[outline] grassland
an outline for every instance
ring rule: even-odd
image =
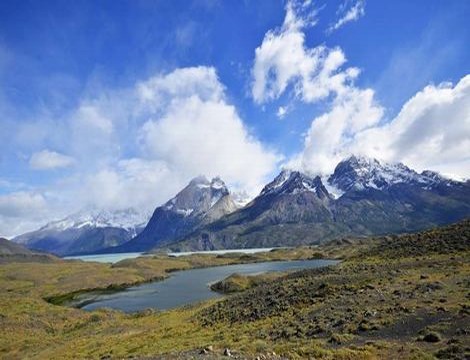
[[[415,235],[369,239],[337,241],[320,248],[305,247],[291,250],[280,250],[263,254],[215,256],[201,255],[184,258],[171,258],[160,256],[127,260],[112,266],[106,264],[56,261],[48,263],[3,263],[0,268],[0,357],[9,359],[38,358],[42,359],[109,358],[218,358],[227,347],[239,358],[324,358],[353,359],[398,358],[421,359],[444,358],[464,359],[470,357],[470,220],[456,225]],[[66,297],[90,289],[116,287],[162,278],[177,269],[269,260],[318,258],[343,258],[344,262],[334,267],[299,272],[261,281],[242,281],[243,291],[221,300],[212,300],[201,304],[164,312],[144,311],[133,315],[107,309],[90,312],[52,304],[44,299]],[[207,355],[199,355],[199,350],[210,345],[214,349]]]

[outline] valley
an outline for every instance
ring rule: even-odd
[[[470,0],[373,1],[363,0],[265,0],[261,1],[165,0],[0,0],[0,360],[470,360]]]
[[[177,258],[158,256],[125,260],[113,265],[59,260],[49,263],[5,263],[0,269],[0,286],[3,294],[0,305],[1,322],[0,353],[7,358],[37,357],[54,359],[81,358],[165,358],[186,359],[206,356],[199,353],[210,346],[209,357],[222,357],[226,347],[238,358],[253,359],[260,355],[266,358],[343,358],[351,359],[396,358],[466,358],[470,348],[468,282],[470,274],[470,222],[466,220],[451,226],[408,235],[334,241],[316,248],[303,247],[240,256],[229,254],[223,256],[195,255]],[[304,258],[342,258],[341,264],[329,268],[308,270],[252,282],[244,290],[225,299],[217,299],[168,311],[147,310],[128,314],[109,309],[96,310],[91,312],[48,303],[44,298],[69,294],[86,289],[126,286],[168,276],[168,271],[233,263]]]
[[[432,171],[417,172],[401,163],[384,163],[372,158],[352,155],[337,164],[332,175],[321,177],[294,170],[285,169],[262,189],[258,195],[247,202],[240,203],[221,178],[207,179],[204,175],[194,178],[170,200],[155,208],[152,215],[143,210],[129,209],[113,211],[84,211],[61,220],[52,222],[35,231],[15,237],[13,241],[38,251],[47,251],[60,256],[74,255],[139,252],[178,252],[206,250],[263,248],[319,244],[342,237],[357,237],[414,232],[455,222],[470,216],[470,183],[450,179]]]

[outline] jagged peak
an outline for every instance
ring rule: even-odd
[[[229,192],[227,187],[223,180],[218,176],[213,178],[209,181],[206,176],[200,175],[190,181],[188,185],[184,188],[174,197],[163,206],[165,210],[172,211],[184,216],[198,215],[207,211],[217,203],[222,197],[229,195]]]
[[[318,176],[313,177],[305,173],[295,170],[284,169],[280,173],[273,181],[264,187],[260,195],[263,196],[273,194],[297,194],[303,192],[312,192],[317,194],[320,198],[327,197],[332,197],[324,186],[320,177]]]
[[[426,189],[444,182],[450,181],[436,172],[427,170],[419,173],[400,162],[392,163],[386,162],[382,162],[376,159],[363,156],[352,155],[337,164],[333,174],[328,179],[328,183],[338,188],[342,191],[372,189],[382,190],[395,184],[404,183],[419,185]]]
[[[52,221],[40,228],[39,231],[52,230],[62,231],[71,228],[94,227],[98,228],[109,227],[117,227],[125,229],[131,229],[145,225],[148,221],[151,215],[150,211],[143,211],[132,208],[119,209],[115,210],[104,209],[100,209],[96,207],[91,207],[93,208],[84,209],[58,220]]]
[[[205,175],[200,175],[195,177],[189,182],[188,186],[201,185],[201,184],[208,185],[210,184],[210,182]]]

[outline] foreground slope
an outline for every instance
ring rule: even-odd
[[[335,242],[320,248],[325,254],[339,254],[346,259],[341,265],[324,269],[307,270],[276,279],[215,304],[203,310],[198,316],[199,321],[207,327],[227,327],[246,330],[245,336],[256,338],[263,347],[271,348],[272,343],[278,352],[301,358],[330,358],[327,348],[338,349],[338,358],[417,358],[466,359],[470,356],[470,304],[468,298],[468,276],[470,272],[470,219],[460,223],[415,234],[362,240],[357,243]],[[362,356],[353,353],[352,349],[362,351]],[[323,350],[318,344],[324,344]]]
[[[11,359],[33,358],[64,359],[134,358],[139,359],[190,359],[221,358],[226,347],[239,359],[254,359],[258,357],[268,359],[466,359],[470,354],[468,279],[470,275],[470,219],[454,225],[417,234],[367,239],[338,241],[315,248],[282,249],[263,254],[219,256],[199,255],[184,258],[152,257],[128,260],[114,265],[66,261],[50,264],[33,263],[5,264],[0,267],[0,357]],[[75,292],[85,288],[110,287],[125,283],[129,284],[163,276],[167,270],[247,261],[310,258],[319,256],[344,259],[340,265],[322,270],[301,272],[254,284],[252,289],[224,299],[165,312],[145,311],[133,315],[107,309],[90,312],[50,304],[43,299],[52,295]]]
[[[335,238],[347,236],[364,236],[417,231],[433,226],[451,223],[470,216],[470,184],[451,180],[430,171],[425,171],[420,174],[402,164],[382,164],[376,160],[352,156],[338,164],[333,174],[327,180],[294,171],[284,171],[265,187],[258,197],[245,207],[208,225],[189,235],[184,241],[168,246],[171,250],[193,250],[227,248],[239,248],[285,246],[319,243]]]

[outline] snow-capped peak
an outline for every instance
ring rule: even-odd
[[[321,180],[318,176],[314,178],[298,171],[287,170],[283,170],[271,183],[265,186],[261,193],[262,196],[273,194],[296,194],[304,192],[310,192],[314,193],[321,198],[326,197],[330,197]]]
[[[86,227],[95,228],[114,227],[128,230],[132,230],[139,227],[145,226],[149,219],[150,219],[151,213],[147,211],[139,211],[133,208],[127,208],[129,209],[113,210],[100,210],[96,209],[88,210],[83,210],[56,221],[52,221],[44,226],[39,230],[54,230],[61,231],[74,228],[75,229]]]
[[[382,190],[396,184],[403,183],[415,184],[425,187],[433,186],[446,180],[437,173],[430,171],[425,171],[420,174],[401,163],[382,163],[375,159],[368,158],[361,156],[354,156],[354,155],[338,163],[334,172],[328,179],[328,184],[337,188],[342,191],[354,190],[373,189]]]
[[[173,198],[164,205],[164,209],[172,211],[184,216],[197,215],[206,212],[211,208],[224,196],[228,195],[229,192],[224,182],[218,177],[216,177],[209,181],[205,176],[198,176],[190,181],[188,185]]]
[[[274,192],[285,184],[291,176],[292,172],[291,170],[285,170],[282,170],[280,174],[270,183],[265,186],[262,190],[260,195],[263,195]]]

